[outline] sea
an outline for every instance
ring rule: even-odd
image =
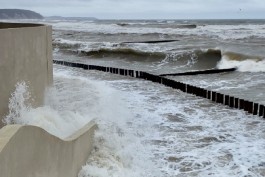
[[[50,133],[62,138],[69,136],[90,121],[95,120],[98,125],[98,129],[95,133],[93,152],[79,173],[78,177],[226,177],[265,177],[265,119],[254,115],[219,104],[149,81],[97,71],[74,68],[53,64],[54,80],[53,86],[47,90],[44,107],[34,108],[27,101],[30,97],[27,84],[23,82],[17,84],[16,90],[10,99],[9,107],[11,111],[5,119],[7,124],[15,123],[40,126]],[[238,68],[233,72],[205,75],[181,76],[165,76],[168,78],[222,93],[249,100],[258,103],[265,104],[265,20],[113,20],[72,20],[62,19],[56,20],[46,19],[38,21],[34,20],[30,22],[52,25],[53,29],[53,59],[60,60],[144,71],[154,74],[164,74],[213,69]]]

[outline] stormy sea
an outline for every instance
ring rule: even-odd
[[[33,108],[26,104],[29,95],[26,84],[22,83],[18,84],[16,91],[11,99],[10,106],[14,112],[6,117],[6,123],[12,117],[17,123],[41,126],[51,133],[61,137],[66,137],[74,132],[90,120],[95,119],[98,125],[98,129],[95,134],[94,149],[91,155],[79,173],[79,177],[202,177],[210,176],[215,177],[258,177],[265,176],[265,121],[262,117],[251,115],[241,110],[233,109],[226,106],[155,83],[149,81],[97,71],[79,69],[54,64],[54,86],[47,91],[45,105],[39,108]],[[265,104],[265,74],[265,20],[45,20],[36,22],[48,24],[53,26],[53,59],[143,71],[155,74],[180,73],[190,71],[213,69],[238,68],[233,72],[205,75],[181,76],[167,76],[167,78],[263,104]]]

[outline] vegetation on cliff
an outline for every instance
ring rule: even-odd
[[[43,19],[44,17],[38,13],[34,12],[34,11],[18,9],[0,9],[0,19]]]

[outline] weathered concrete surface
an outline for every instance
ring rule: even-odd
[[[3,177],[76,177],[81,168],[85,163],[93,147],[93,137],[96,126],[94,122],[92,121],[73,135],[64,140],[62,140],[54,136],[49,134],[44,130],[40,128],[32,126],[10,125],[3,127],[0,131],[0,176]]]
[[[52,30],[51,26],[46,26],[37,24],[14,24],[0,23],[0,95],[0,129],[3,125],[2,120],[4,116],[8,114],[8,104],[10,96],[14,92],[16,83],[18,82],[25,81],[28,85],[33,99],[31,104],[34,106],[40,106],[43,102],[44,94],[46,87],[52,83]]]
[[[13,28],[18,28],[33,27],[43,26],[45,25],[39,24],[24,23],[8,23],[0,22],[0,29]]]

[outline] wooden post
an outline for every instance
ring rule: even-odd
[[[208,92],[207,98],[210,100],[211,100],[211,97],[212,93],[213,92],[209,91]]]
[[[245,100],[244,105],[244,111],[248,111],[249,109],[249,102]]]
[[[214,101],[215,103],[216,99],[216,92],[212,92],[212,101]]]
[[[240,109],[244,109],[244,105],[245,101],[244,99],[241,99],[239,100],[240,104]]]
[[[230,101],[229,95],[225,95],[225,105],[229,106],[229,99]]]
[[[136,71],[136,78],[139,78],[139,73],[140,72]]]
[[[229,102],[229,106],[233,108],[234,108],[234,97],[231,96]]]
[[[220,94],[220,98],[221,104],[224,104],[224,94]]]
[[[187,93],[192,94],[193,93],[193,89],[191,85],[187,84]]]
[[[248,113],[252,114],[253,112],[253,102],[248,102]]]
[[[235,98],[235,108],[237,108],[238,110],[239,106],[239,99],[237,98]]]
[[[258,103],[254,103],[254,106],[253,115],[257,115],[258,113],[258,108],[259,104]]]
[[[208,91],[204,89],[203,90],[203,98],[207,98],[207,95]]]
[[[264,114],[264,105],[260,105],[259,108],[259,116],[263,116]]]
[[[263,118],[265,118],[265,106],[263,106]]]

